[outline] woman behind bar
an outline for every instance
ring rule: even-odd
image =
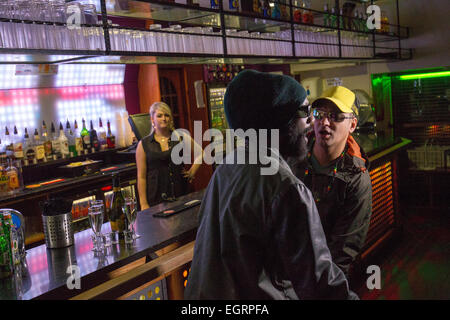
[[[141,211],[166,200],[183,195],[188,193],[188,183],[192,182],[200,166],[195,160],[193,165],[186,171],[183,164],[175,164],[172,160],[171,154],[173,147],[180,143],[190,142],[196,148],[202,148],[193,141],[189,135],[176,135],[180,138],[178,141],[170,139],[174,130],[173,116],[170,108],[165,102],[155,102],[150,106],[151,132],[139,142],[136,153],[137,175],[137,184]]]

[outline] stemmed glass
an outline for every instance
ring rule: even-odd
[[[98,252],[104,249],[103,243],[101,235],[101,229],[103,224],[104,216],[104,205],[102,200],[91,200],[89,204],[90,204],[88,211],[89,220],[91,228],[94,233],[94,238],[93,242],[94,242],[93,250]]]
[[[135,223],[137,215],[137,210],[136,199],[132,197],[126,197],[122,209],[126,216],[129,223],[128,224],[128,231],[132,232],[133,238],[134,239],[136,239],[140,237],[140,235],[136,234],[135,225]]]

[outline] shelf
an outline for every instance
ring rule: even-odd
[[[162,1],[130,1],[126,2],[118,0],[110,0],[108,3],[107,15],[110,16],[124,17],[141,19],[195,24],[207,26],[213,26],[220,27],[220,23],[219,14],[217,10],[205,8],[200,8],[174,3],[169,3]]]
[[[267,18],[259,16],[255,13],[222,11],[217,9],[204,8],[156,0],[129,1],[113,0],[102,0],[98,11],[102,13],[103,25],[83,26],[81,31],[64,31],[70,38],[68,50],[54,49],[57,41],[49,44],[49,49],[24,49],[24,42],[17,41],[17,49],[0,48],[0,57],[4,63],[16,64],[23,63],[68,63],[83,64],[87,63],[130,64],[170,64],[174,63],[191,64],[226,63],[240,64],[313,63],[326,60],[333,61],[351,60],[362,61],[389,61],[412,59],[412,50],[402,48],[400,41],[406,37],[382,33],[346,30],[336,27],[324,27],[320,18],[325,12],[309,9],[319,18],[314,21],[319,24],[309,24],[293,21],[290,16],[283,19]],[[154,29],[148,29],[106,24],[108,20],[115,17],[128,18],[129,22],[133,20],[152,20]],[[11,28],[19,25],[19,20],[10,21],[0,18],[0,22]],[[52,28],[51,25],[42,24],[44,28]],[[58,24],[54,27],[63,27],[65,24]],[[405,27],[392,26],[400,30]],[[35,25],[27,23],[27,28]]]

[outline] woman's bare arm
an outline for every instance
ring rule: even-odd
[[[142,140],[138,144],[136,151],[137,178],[137,185],[140,203],[141,210],[149,208],[147,196],[147,174],[146,155],[142,145]]]

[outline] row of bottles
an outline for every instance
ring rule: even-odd
[[[206,65],[206,82],[230,82],[238,73],[244,69],[244,66],[240,65],[222,64],[215,65]]]
[[[98,131],[94,128],[92,119],[90,122],[90,130],[87,129],[85,120],[82,118],[82,128],[79,132],[77,121],[75,119],[73,130],[68,119],[64,127],[61,121],[59,125],[59,134],[57,133],[53,122],[51,122],[51,128],[49,133],[44,119],[40,132],[36,127],[33,133],[29,133],[27,128],[24,128],[24,137],[19,136],[16,125],[12,134],[10,134],[8,127],[5,127],[4,135],[0,138],[0,155],[5,155],[14,160],[19,160],[25,165],[34,164],[64,158],[72,157],[98,151],[115,148],[115,136],[112,134],[109,119],[107,123],[107,132],[103,125],[100,117],[99,122]]]
[[[0,196],[11,195],[23,189],[23,184],[22,167],[20,162],[7,157],[5,153],[0,153]]]
[[[327,4],[324,5],[323,26],[327,27],[338,28],[346,30],[365,32],[369,32],[367,24],[368,17],[367,13],[367,6],[363,5],[359,7],[355,7],[355,4],[351,3],[352,4],[346,3],[340,8],[336,8]],[[374,31],[380,33],[387,33],[390,31],[389,26],[389,21],[385,11],[381,11],[381,28]],[[339,9],[339,16],[336,14]]]
[[[186,4],[205,8],[218,9],[220,8],[219,1],[223,1],[223,8],[225,11],[249,13],[258,15],[264,17],[268,17],[285,19],[289,19],[289,0],[279,0],[275,1],[261,0],[175,0],[176,3]]]
[[[293,19],[295,22],[299,22],[307,24],[314,24],[314,16],[312,12],[313,11],[310,11],[311,6],[311,2],[309,1],[303,1],[301,4],[300,1],[293,1]]]
[[[337,8],[325,2],[324,8],[323,21],[323,26],[337,28],[338,26],[342,29],[357,31],[369,31],[366,24],[368,17],[366,11],[367,4],[355,9],[355,3],[345,3],[341,8]],[[228,11],[242,12],[244,13],[277,19],[290,20],[290,0],[223,0],[223,10]],[[314,24],[314,15],[311,9],[311,0],[292,0],[293,21],[305,24]],[[214,9],[219,9],[219,0],[177,0],[174,2]],[[386,13],[382,10],[381,15],[381,29],[376,30],[376,32],[383,33],[388,33],[390,30]],[[319,15],[318,10],[316,15]]]

